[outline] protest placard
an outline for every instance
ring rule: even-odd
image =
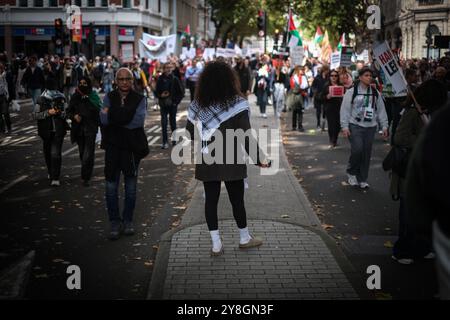
[[[340,60],[340,66],[343,67],[349,67],[353,64],[352,63],[353,48],[349,47],[342,47],[341,51]]]
[[[397,94],[402,92],[407,91],[407,83],[404,77],[402,70],[399,65],[396,56],[394,55],[387,42],[386,41],[374,48],[374,54],[377,61],[382,68],[385,73],[385,75],[389,80],[395,93]]]
[[[290,53],[292,65],[296,66],[297,65],[301,65],[303,64],[304,56],[304,48],[300,46],[295,46],[290,48]]]
[[[345,91],[343,86],[330,86],[329,89],[329,93],[331,97],[343,97],[345,92]]]
[[[330,67],[331,70],[338,68],[340,65],[340,56],[341,56],[340,52],[335,52],[331,54],[331,58]]]

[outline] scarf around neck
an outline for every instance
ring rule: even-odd
[[[202,141],[202,146],[208,141],[209,141],[215,132],[223,122],[231,118],[244,110],[250,111],[248,101],[239,96],[235,96],[234,98],[228,101],[212,105],[206,108],[201,107],[195,99],[188,108],[188,120],[192,122],[197,129]],[[207,153],[207,145],[201,149],[203,153]]]

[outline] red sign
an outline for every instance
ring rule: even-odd
[[[344,95],[344,91],[345,91],[343,86],[330,86],[329,89],[329,93],[331,97],[343,97]]]

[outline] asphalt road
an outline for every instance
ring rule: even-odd
[[[82,187],[80,175],[81,168],[76,145],[71,145],[67,134],[63,147],[61,186],[57,188],[49,187],[42,149],[42,141],[37,135],[36,122],[30,119],[30,101],[24,101],[21,112],[13,114],[13,132],[10,136],[0,135],[0,202],[1,206],[0,225],[0,270],[14,262],[31,250],[37,251],[29,281],[26,287],[25,298],[34,299],[145,299],[161,234],[178,225],[180,216],[184,213],[185,202],[188,198],[189,184],[193,176],[193,166],[175,166],[170,159],[171,149],[161,150],[161,132],[159,112],[150,108],[145,127],[150,145],[150,154],[141,162],[138,183],[138,197],[135,215],[136,235],[113,242],[107,240],[109,228],[104,198],[103,150],[97,149],[92,183],[91,187]],[[81,290],[68,290],[66,284],[68,276],[66,270],[69,265],[78,265],[81,270]],[[179,108],[178,126],[185,126],[187,97]]]
[[[389,193],[389,181],[388,174],[382,170],[381,163],[390,148],[388,144],[377,134],[374,142],[368,181],[371,187],[367,191],[347,185],[346,167],[350,152],[350,145],[346,138],[339,137],[337,149],[328,150],[328,133],[316,129],[315,108],[305,111],[304,122],[305,132],[291,131],[291,112],[283,113],[281,122],[285,147],[289,161],[324,227],[342,248],[347,257],[363,279],[368,279],[367,268],[371,265],[378,265],[381,271],[381,289],[371,293],[378,299],[433,299],[437,291],[433,261],[418,261],[412,265],[401,265],[391,259],[392,245],[395,243],[398,225],[398,202],[393,201]]]

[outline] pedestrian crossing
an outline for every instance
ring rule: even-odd
[[[5,136],[0,136],[0,148],[13,147],[28,147],[33,145],[28,143],[35,143],[41,140],[37,134],[37,124],[33,121],[25,121],[25,122],[13,124],[13,129],[12,133]],[[154,125],[149,128],[145,128],[147,134],[148,144],[150,147],[155,145],[161,141],[162,139],[161,135],[162,131],[161,125]],[[77,146],[75,146],[63,151],[62,155],[65,156],[69,155],[77,151]],[[187,111],[185,110],[178,113],[177,116],[177,122],[187,116]],[[64,145],[70,145],[70,136],[68,133],[65,138],[65,141]]]

